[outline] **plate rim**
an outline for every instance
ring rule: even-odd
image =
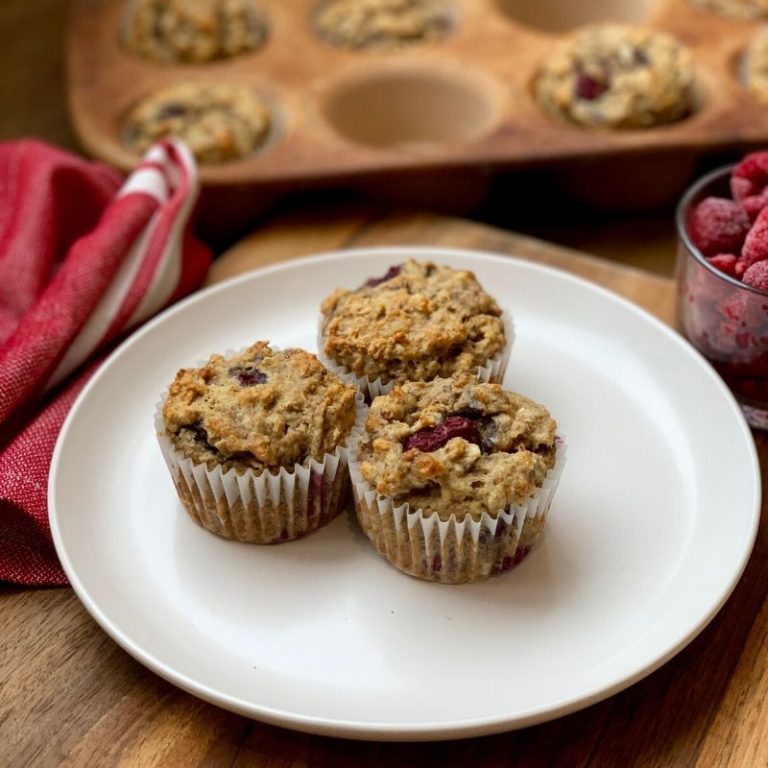
[[[675,330],[643,308],[611,290],[578,275],[517,256],[476,249],[405,244],[334,249],[253,269],[197,291],[167,308],[133,332],[112,351],[76,398],[62,425],[53,452],[47,490],[50,526],[55,549],[75,594],[95,621],[119,646],[140,663],[173,685],[214,705],[265,723],[318,735],[362,740],[395,741],[426,741],[487,735],[526,727],[561,717],[595,704],[629,687],[660,668],[691,642],[717,615],[739,582],[753,550],[760,519],[762,488],[759,460],[754,440],[736,399],[708,361]],[[303,264],[378,255],[402,258],[407,254],[416,258],[452,257],[515,264],[598,293],[649,323],[687,354],[692,356],[724,397],[738,421],[750,458],[750,467],[753,478],[753,506],[748,535],[730,581],[721,588],[717,599],[665,652],[609,685],[599,684],[581,693],[539,706],[517,715],[484,716],[436,723],[383,723],[375,721],[355,721],[304,715],[278,708],[258,705],[214,689],[163,663],[119,626],[109,615],[109,611],[94,600],[78,575],[76,567],[69,557],[59,523],[59,514],[55,500],[61,455],[80,408],[116,359],[172,316],[195,304],[207,301],[208,297],[269,274],[300,269]]]

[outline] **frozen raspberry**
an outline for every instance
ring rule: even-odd
[[[440,424],[434,427],[421,429],[407,438],[404,445],[405,450],[415,449],[425,452],[435,451],[444,445],[451,439],[460,437],[470,442],[480,445],[481,439],[475,424],[469,419],[459,416],[449,416]]]
[[[744,261],[738,260],[734,268],[734,277],[741,278],[748,267],[748,266]]]
[[[736,201],[741,201],[746,198],[762,194],[768,184],[768,150],[747,155],[736,167],[732,173],[730,183],[732,195]]]
[[[768,204],[768,192],[764,192],[763,194],[746,197],[739,201],[739,205],[744,209],[751,221],[755,221],[760,213]]]
[[[750,228],[750,221],[745,211],[736,203],[728,199],[710,197],[703,200],[694,208],[689,217],[688,230],[694,243],[705,256],[714,256],[722,253],[735,252],[739,250]]]
[[[768,258],[768,209],[765,209],[758,217],[747,234],[741,253],[741,261],[749,266],[764,259]]]
[[[731,276],[736,276],[736,267],[738,260],[734,254],[718,254],[718,255],[708,258],[707,261],[720,271]]]
[[[751,265],[744,273],[743,278],[743,282],[747,285],[768,292],[768,261],[761,261]]]

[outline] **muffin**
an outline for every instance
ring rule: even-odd
[[[161,63],[201,63],[258,50],[266,40],[266,26],[261,16],[257,14],[250,0],[132,0],[127,6],[122,29],[122,42],[127,49],[140,56]]]
[[[496,301],[484,291],[472,272],[426,262],[410,260],[390,268],[382,277],[370,279],[357,290],[338,289],[322,303],[318,345],[320,359],[341,377],[356,383],[368,398],[387,392],[398,382],[427,380],[464,371],[476,373],[485,380],[502,381],[513,336],[512,320],[507,314],[504,318]]]
[[[361,526],[380,554],[401,571],[422,579],[447,583],[475,582],[505,571],[522,562],[539,540],[565,458],[565,445],[556,434],[556,423],[542,405],[469,374],[397,385],[390,394],[377,397],[371,405],[364,430],[349,458],[356,512]]]
[[[248,87],[229,84],[188,82],[171,86],[153,93],[138,103],[128,115],[124,125],[123,136],[125,143],[139,153],[145,152],[153,143],[162,138],[173,137],[184,140],[199,163],[214,164],[243,158],[257,149],[268,137],[270,126],[269,111],[260,97]]]
[[[693,109],[693,68],[691,53],[670,35],[642,28],[615,24],[598,24],[586,27],[559,45],[541,68],[535,82],[535,96],[541,106],[552,115],[583,127],[602,127],[614,129],[638,129],[674,122],[687,116]]]
[[[444,0],[332,0],[321,6],[315,17],[315,25],[318,32],[325,40],[336,46],[353,49],[378,48],[394,48],[443,38],[449,33],[451,26],[451,14]]]
[[[692,4],[705,10],[730,18],[748,20],[768,16],[768,0],[690,0]]]
[[[760,28],[754,36],[745,53],[743,64],[743,80],[748,90],[758,101],[768,104],[768,26]]]
[[[184,508],[197,523],[222,537],[256,543],[274,543],[299,538],[331,520],[341,510],[349,485],[345,444],[362,426],[364,415],[362,400],[353,387],[326,370],[315,356],[298,349],[274,350],[265,342],[257,342],[241,353],[227,358],[214,354],[202,367],[179,370],[155,417],[159,442]]]

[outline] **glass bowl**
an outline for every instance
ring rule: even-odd
[[[723,273],[709,263],[692,241],[688,233],[687,224],[691,210],[701,200],[710,196],[731,198],[729,178],[734,166],[730,165],[709,173],[691,186],[679,203],[676,216],[678,239],[677,274],[677,321],[679,329],[716,369],[738,400],[750,426],[768,430],[768,293],[744,284],[739,280]]]

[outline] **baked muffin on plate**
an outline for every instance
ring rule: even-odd
[[[257,342],[241,353],[228,357],[214,355],[201,367],[180,370],[160,404],[154,420],[159,443],[184,508],[197,523],[222,537],[256,543],[275,543],[298,538],[329,522],[342,508],[349,486],[346,447],[353,434],[361,432],[365,412],[361,396],[349,385],[324,368],[315,356],[298,349],[274,350],[265,342]]]
[[[639,129],[674,122],[690,114],[694,106],[692,57],[689,51],[670,35],[640,27],[615,24],[595,24],[583,28],[557,46],[541,68],[535,82],[535,98],[546,111],[557,117],[584,127],[603,127],[613,129]]]
[[[392,267],[383,276],[371,279],[355,290],[338,289],[322,303],[318,342],[319,358],[332,370],[346,380],[354,382],[369,399],[391,390],[396,383],[430,380],[438,376],[445,377],[463,371],[475,373],[485,381],[501,381],[504,375],[514,334],[511,316],[501,310],[495,299],[485,292],[473,273],[432,263],[410,260]]]
[[[477,377],[466,373],[447,378],[397,385],[390,394],[377,397],[371,405],[362,436],[355,439],[349,458],[357,520],[378,551],[396,568],[418,578],[446,583],[476,582],[512,568],[525,558],[538,541],[565,461],[565,443],[556,435],[557,425],[543,406],[494,384],[481,382]]]

